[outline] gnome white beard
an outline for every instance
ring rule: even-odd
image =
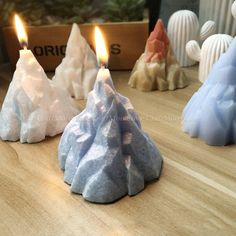
[[[47,136],[53,136],[62,132],[67,124],[78,111],[72,106],[70,98],[66,91],[56,86],[54,82],[50,81],[47,77],[42,68],[29,50],[25,51],[21,49],[21,55],[17,64],[17,68],[14,74],[13,78],[2,106],[2,110],[0,114],[0,137],[4,140],[16,141],[20,139],[22,143],[26,142],[30,143],[42,141]]]
[[[92,90],[96,77],[98,71],[98,67],[96,57],[94,53],[86,41],[80,33],[79,28],[77,24],[73,24],[70,36],[68,42],[66,51],[66,55],[61,64],[56,68],[55,75],[52,79],[60,86],[67,89],[71,96],[75,97],[77,99],[82,99],[87,98],[88,93]]]

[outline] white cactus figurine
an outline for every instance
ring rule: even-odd
[[[196,62],[188,57],[186,53],[186,44],[191,40],[197,40],[197,41],[201,40],[203,41],[215,32],[215,23],[212,21],[208,21],[203,25],[201,29],[199,29],[199,22],[197,17],[195,13],[191,11],[187,10],[181,10],[174,13],[170,18],[168,25],[168,35],[172,45],[175,54],[181,66],[186,66],[184,67],[190,66],[196,64]]]
[[[232,8],[231,9],[233,17],[236,19],[236,1],[234,1],[233,5],[232,3]]]
[[[219,58],[229,47],[233,39],[233,37],[229,35],[225,34],[215,34],[206,39],[204,43],[203,44],[201,50],[198,42],[194,40],[189,41],[186,46],[186,51],[189,57],[194,60],[200,62],[199,67],[199,80],[203,83],[208,77],[208,75],[213,65]]]
[[[207,20],[213,20],[216,24],[216,33],[223,34],[227,34],[233,36],[235,36],[236,32],[236,20],[232,17],[231,10],[232,5],[234,1],[235,0],[199,0],[199,20],[200,24],[202,24]]]

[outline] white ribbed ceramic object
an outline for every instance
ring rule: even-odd
[[[204,40],[215,32],[215,26],[214,22],[210,21],[206,22],[203,26],[201,30],[200,30],[198,18],[194,12],[187,10],[182,10],[175,12],[170,18],[168,24],[168,35],[171,42],[172,47],[177,59],[179,62],[181,66],[190,66],[196,64],[196,62],[188,57],[186,51],[186,44],[191,40]]]
[[[186,48],[187,53],[189,57],[196,61],[199,61],[199,79],[202,83],[206,80],[207,80],[209,73],[212,68],[214,64],[220,57],[229,47],[233,39],[233,37],[229,35],[225,34],[215,34],[206,39],[202,46],[201,50],[198,42],[193,40],[187,43]]]
[[[233,17],[236,19],[236,1],[234,1],[234,2],[231,9]]]
[[[200,0],[199,16],[200,22],[201,23],[206,21],[207,20],[211,20],[215,21],[217,33],[226,34],[228,34],[234,36],[236,35],[236,21],[233,17],[231,13],[231,7],[234,0]]]

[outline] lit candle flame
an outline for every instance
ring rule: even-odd
[[[104,38],[100,29],[96,25],[95,30],[95,43],[96,53],[98,61],[103,68],[107,63],[108,61],[108,53],[105,42]]]
[[[15,24],[17,36],[19,41],[22,48],[26,49],[28,44],[28,39],[25,28],[24,29],[24,25],[22,21],[18,15],[16,13],[15,15]]]

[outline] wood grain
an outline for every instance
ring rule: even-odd
[[[181,113],[185,105],[194,92],[199,88],[200,84],[197,80],[197,73],[196,68],[186,69],[187,76],[191,78],[191,86],[181,90],[162,92],[157,91],[148,93],[140,92],[127,86],[129,72],[112,72],[114,82],[118,91],[129,98],[140,116],[144,130],[155,140],[165,158],[163,171],[160,180],[147,186],[145,190],[136,196],[132,197],[126,196],[116,203],[109,205],[102,205],[92,204],[83,200],[81,196],[70,193],[69,186],[63,182],[63,174],[59,168],[57,157],[57,148],[60,136],[54,137],[37,144],[21,144],[17,142],[0,142],[0,235],[34,235],[162,235],[182,235],[236,235],[236,150],[235,145],[224,147],[212,147],[208,146],[198,139],[192,139],[181,131]],[[10,73],[8,67],[1,68],[0,77],[0,104],[3,100],[9,83]],[[84,107],[85,102],[78,102],[79,107]]]

